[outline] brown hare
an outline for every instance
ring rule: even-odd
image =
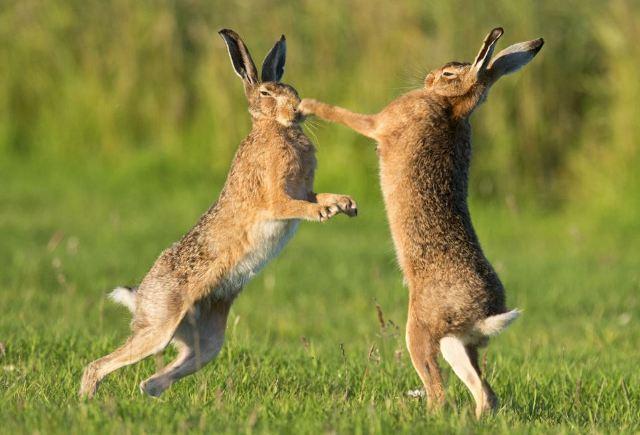
[[[478,362],[478,347],[486,344],[489,337],[500,332],[520,314],[517,310],[508,311],[505,305],[504,289],[496,273],[484,255],[472,225],[467,204],[467,188],[471,151],[471,130],[469,118],[474,109],[483,102],[491,86],[502,76],[514,72],[529,62],[543,46],[543,39],[514,44],[492,58],[495,45],[504,32],[500,27],[489,32],[473,63],[451,62],[427,74],[423,88],[402,95],[376,115],[364,115],[308,99],[303,100],[299,109],[304,114],[313,114],[323,119],[343,124],[377,141],[380,164],[381,186],[398,260],[410,292],[406,339],[412,362],[422,381],[431,407],[440,407],[445,399],[437,356],[439,350],[458,376],[470,390],[476,402],[476,415],[497,407],[497,398],[488,383],[482,379]]]
[[[356,203],[346,195],[313,192],[314,173],[316,168],[315,148],[298,125],[302,118],[297,110],[300,100],[295,88],[279,82],[285,69],[286,45],[284,35],[265,58],[262,68],[261,80],[247,48],[239,36],[231,30],[224,29],[219,32],[226,44],[235,72],[242,78],[253,124],[251,132],[240,145],[219,198],[182,239],[163,252],[137,288],[132,289],[118,288],[111,295],[113,299],[129,307],[133,313],[132,334],[122,347],[88,365],[84,371],[80,391],[81,396],[93,396],[100,381],[112,371],[162,351],[171,341],[178,348],[179,354],[175,360],[140,384],[141,391],[157,397],[175,381],[198,370],[217,355],[221,348],[230,306],[243,287],[269,260],[277,255],[296,230],[299,220],[324,221],[339,213],[354,217],[357,213]]]

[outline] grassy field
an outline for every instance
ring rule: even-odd
[[[1,162],[0,219],[0,343],[0,419],[3,433],[41,432],[166,432],[203,430],[210,433],[390,433],[398,431],[422,433],[481,432],[488,433],[637,432],[640,428],[640,377],[637,367],[640,308],[640,282],[637,213],[620,211],[602,221],[571,210],[555,213],[473,204],[473,212],[480,238],[507,286],[509,306],[524,308],[524,316],[492,344],[486,354],[486,373],[503,403],[497,416],[474,422],[470,395],[447,367],[448,405],[441,415],[428,415],[424,400],[407,397],[407,392],[420,386],[404,347],[403,332],[407,295],[394,261],[379,194],[373,189],[353,189],[362,209],[359,218],[350,220],[342,216],[324,224],[305,223],[280,257],[267,267],[246,289],[232,309],[226,343],[220,356],[202,371],[178,383],[157,400],[140,395],[137,384],[154,370],[152,358],[107,377],[93,403],[82,403],[76,397],[81,370],[87,362],[113,349],[126,336],[129,314],[105,300],[105,292],[115,285],[137,283],[160,251],[186,231],[217,194],[222,176],[206,170],[182,171],[170,161],[156,156],[119,163],[68,163],[14,159]],[[343,191],[342,187],[322,180],[318,190]],[[376,171],[371,166],[366,181],[375,187]],[[383,311],[384,325],[379,321],[376,305]]]
[[[274,0],[183,0],[148,2],[125,0],[9,0],[0,7],[0,227],[0,433],[172,433],[180,431],[215,433],[640,433],[640,371],[640,121],[640,4],[637,0],[431,1],[340,0],[283,2]],[[309,122],[309,135],[318,145],[317,191],[352,193],[361,208],[357,220],[340,216],[325,224],[304,223],[285,251],[247,287],[232,309],[226,343],[219,358],[154,401],[139,394],[137,384],[155,370],[152,359],[108,376],[93,403],[78,402],[76,394],[84,364],[112,350],[126,337],[130,314],[104,297],[114,286],[138,283],[162,249],[183,235],[216,198],[235,149],[250,128],[245,99],[217,30],[227,26],[241,33],[258,64],[281,32],[288,37],[286,80],[305,97],[313,97],[363,112],[377,111],[397,95],[421,85],[426,72],[452,60],[471,60],[488,30],[497,25],[506,29],[499,46],[543,36],[546,46],[527,68],[495,85],[486,104],[473,115],[474,153],[470,184],[472,213],[484,249],[505,282],[509,306],[523,309],[525,314],[487,349],[485,372],[503,403],[498,415],[475,422],[471,397],[447,367],[448,405],[440,415],[428,415],[424,400],[406,396],[420,385],[403,344],[407,297],[394,257],[377,183],[376,156],[367,140],[341,127]]]

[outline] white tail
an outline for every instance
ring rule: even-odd
[[[136,305],[136,293],[137,287],[132,288],[122,287],[116,287],[113,291],[109,293],[108,297],[113,301],[122,305],[128,308],[132,312],[130,313],[135,313]]]
[[[477,322],[474,326],[474,330],[478,333],[486,337],[494,336],[498,334],[508,327],[512,322],[518,318],[521,313],[519,309],[514,309],[514,310],[504,313],[492,316],[489,317]]]

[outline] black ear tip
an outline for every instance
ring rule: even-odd
[[[228,43],[229,33],[228,34],[229,30],[227,29],[222,29],[218,31],[219,36],[226,42],[224,43]]]
[[[544,44],[544,39],[542,38],[540,38],[534,41],[534,53],[536,54],[540,51]]]
[[[218,32],[219,35],[224,38],[227,37],[234,39],[239,39],[239,35],[234,31],[230,29],[226,28],[222,28],[224,29],[220,29]]]
[[[504,29],[501,27],[496,27],[498,28],[494,28],[491,33],[492,37],[496,39],[501,37],[504,33]]]
[[[285,42],[286,40],[285,36],[283,33],[280,38],[280,39],[281,42]]]

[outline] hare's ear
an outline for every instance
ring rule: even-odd
[[[262,67],[261,78],[264,83],[270,81],[275,82],[279,82],[283,76],[286,58],[286,42],[285,37],[283,34],[281,37],[267,55],[264,60]]]
[[[245,86],[249,85],[252,86],[258,84],[257,70],[249,52],[246,46],[238,34],[232,30],[228,29],[223,29],[218,32],[224,40],[227,46],[228,50],[235,72],[242,78],[245,83]]]
[[[532,60],[540,50],[544,43],[544,39],[540,38],[535,40],[523,42],[512,45],[501,51],[497,55],[490,65],[489,68],[494,80],[504,75],[512,73],[518,70]]]
[[[478,75],[484,72],[487,68],[497,42],[504,32],[502,28],[498,27],[493,29],[485,38],[480,50],[477,55],[473,63],[472,68],[475,72]]]

